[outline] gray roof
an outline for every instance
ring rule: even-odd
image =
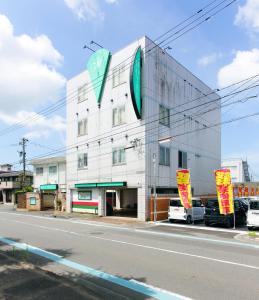
[[[12,171],[10,172],[6,172],[0,173],[0,177],[13,177],[18,176],[24,173],[22,172],[24,171]],[[30,171],[26,171],[26,176],[33,176],[33,173]]]
[[[66,162],[66,157],[64,156],[57,156],[53,157],[48,157],[44,158],[34,159],[29,162],[30,165],[40,165],[44,164],[55,163]]]

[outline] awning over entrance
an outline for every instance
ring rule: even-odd
[[[127,182],[101,182],[97,183],[85,183],[75,184],[75,187],[78,188],[90,188],[107,187],[125,187],[127,186]]]
[[[47,184],[45,185],[40,185],[40,190],[43,191],[53,191],[58,189],[58,184]]]

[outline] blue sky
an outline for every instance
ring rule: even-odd
[[[63,97],[65,81],[85,69],[90,52],[82,49],[83,45],[95,40],[113,53],[141,36],[146,35],[153,39],[166,31],[207,4],[209,0],[181,0],[141,1],[131,0],[7,0],[0,0],[0,71],[0,109],[1,163],[19,161],[17,152],[19,139],[25,134],[30,140],[28,146],[28,157],[39,155],[63,146],[65,139],[65,128],[64,109],[57,110],[46,118],[37,116],[37,122],[27,122],[25,129],[5,131],[16,122],[20,122],[47,107]],[[172,49],[170,53],[181,63],[188,68],[197,76],[213,88],[226,85],[259,72],[259,0],[239,0],[210,21],[190,32],[171,44]],[[259,157],[257,153],[259,148],[258,129],[259,117],[241,121],[222,127],[222,157],[246,157],[254,172],[259,174]],[[258,98],[243,104],[236,105],[223,111],[223,121],[240,115],[259,111]],[[258,94],[258,90],[252,90],[246,96]]]

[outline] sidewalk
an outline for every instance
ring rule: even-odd
[[[90,299],[88,300],[106,299],[110,300],[131,299],[143,300],[148,298],[146,296],[109,282],[96,277],[84,275],[79,273],[73,272],[67,268],[61,269],[55,264],[49,265],[49,261],[28,252],[12,248],[0,243],[0,299],[13,300],[23,300],[27,299],[38,300],[57,300],[55,299],[69,300]]]

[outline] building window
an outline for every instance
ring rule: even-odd
[[[125,123],[125,107],[124,105],[113,109],[113,126],[115,126],[120,125]]]
[[[78,191],[78,200],[92,200],[92,191]]]
[[[43,175],[43,167],[36,167],[36,175]]]
[[[79,120],[78,123],[78,136],[86,135],[87,133],[87,119],[85,118],[86,119]]]
[[[162,165],[166,166],[170,166],[170,149],[169,147],[159,146],[159,164]]]
[[[112,159],[113,165],[124,164],[126,162],[125,153],[125,149],[123,148],[115,148],[117,149],[113,149],[112,155]]]
[[[182,151],[178,151],[178,167],[180,168],[187,169],[187,152]]]
[[[125,67],[124,65],[120,65],[118,66],[113,69],[112,82],[113,88],[125,82]]]
[[[77,92],[78,96],[78,103],[80,103],[86,100],[87,100],[87,86],[85,85],[82,86],[78,88],[78,94]]]
[[[49,175],[56,175],[57,173],[57,166],[49,166]]]
[[[82,169],[87,167],[88,163],[88,157],[87,153],[82,153],[78,154],[78,169]]]
[[[159,105],[159,123],[165,126],[171,127],[170,126],[170,110],[162,105]]]

